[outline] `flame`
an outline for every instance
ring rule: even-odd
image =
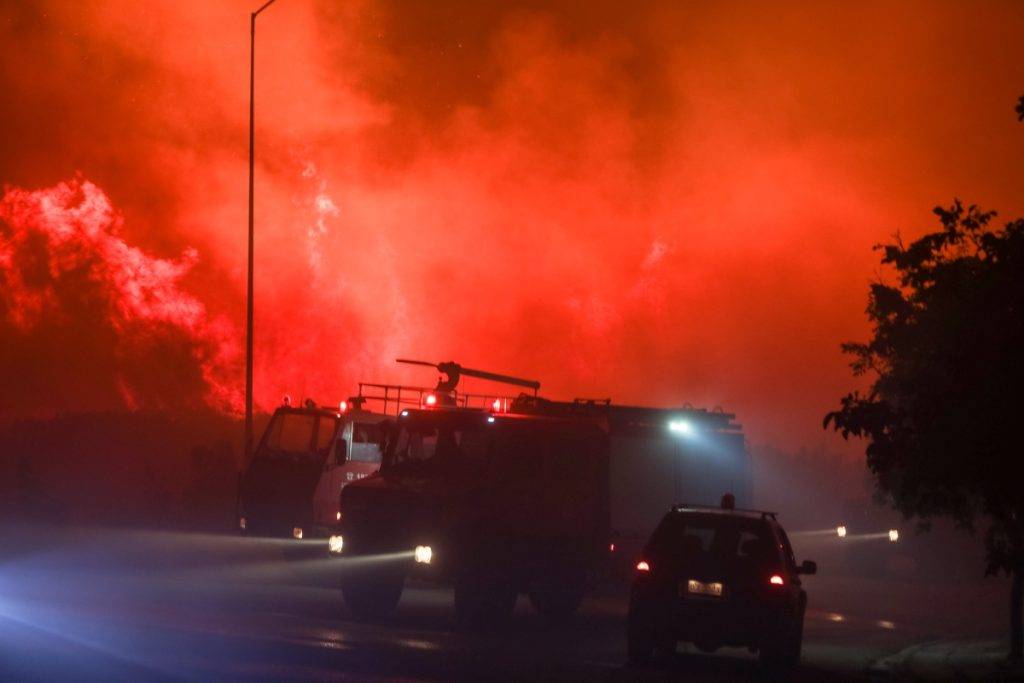
[[[163,394],[144,376],[150,368],[159,375],[161,357],[169,345],[181,350],[194,367],[166,367],[167,372],[184,375],[194,372],[202,379],[200,400],[220,410],[236,411],[241,403],[236,383],[239,348],[236,329],[225,319],[209,315],[204,303],[182,288],[182,281],[199,259],[198,251],[188,248],[176,259],[157,258],[128,243],[120,235],[124,221],[102,189],[88,180],[79,177],[38,191],[7,187],[0,202],[0,323],[27,340],[57,332],[66,337],[61,359],[32,354],[20,359],[24,368],[53,363],[90,364],[97,358],[79,356],[88,335],[112,338],[114,385],[124,407],[165,406],[188,402],[196,397]],[[76,369],[72,366],[66,378],[73,381]],[[141,367],[143,377],[129,369]],[[52,386],[55,395],[65,387]],[[47,345],[29,344],[29,349]]]

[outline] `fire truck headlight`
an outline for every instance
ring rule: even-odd
[[[328,548],[330,553],[336,554],[340,554],[343,552],[344,542],[342,535],[331,535],[328,540]]]
[[[689,421],[681,419],[673,420],[668,423],[668,429],[672,432],[684,436],[688,436],[693,434],[693,426]]]
[[[300,540],[303,538],[303,529],[299,527],[293,527],[293,538]]]
[[[433,552],[431,547],[426,545],[418,545],[414,551],[414,559],[416,563],[431,564]]]
[[[888,532],[889,541],[894,543],[899,540],[899,533],[897,529],[890,529]]]
[[[836,528],[836,533],[839,538],[845,538],[847,535],[847,527],[841,525]]]

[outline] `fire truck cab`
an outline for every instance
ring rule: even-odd
[[[339,493],[344,487],[377,471],[382,463],[377,424],[386,417],[357,408],[349,408],[349,402],[342,402],[337,409],[318,406],[311,400],[300,407],[285,404],[275,410],[241,479],[239,490],[239,530],[245,534],[299,539],[326,538],[339,519]]]
[[[495,413],[471,408],[403,409],[389,431],[383,465],[378,473],[346,487],[341,496],[341,518],[337,534],[331,538],[331,551],[344,558],[361,558],[342,573],[344,602],[358,617],[383,617],[397,606],[406,577],[454,584],[456,619],[461,625],[484,626],[508,618],[520,592],[527,593],[538,612],[552,618],[568,617],[578,607],[590,575],[604,556],[608,535],[608,438],[597,421]]]

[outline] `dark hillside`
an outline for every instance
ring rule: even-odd
[[[5,517],[62,523],[174,528],[230,529],[234,524],[235,489],[243,458],[240,449],[242,425],[239,419],[210,411],[181,412],[109,412],[66,415],[46,420],[20,420],[0,429],[0,507]]]

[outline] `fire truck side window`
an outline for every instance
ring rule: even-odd
[[[373,424],[367,424],[357,423],[353,425],[353,432],[351,448],[352,452],[351,460],[355,462],[362,462],[377,463],[381,462],[381,452],[378,443],[373,439],[378,430],[377,426]]]
[[[269,451],[289,453],[308,453],[312,450],[314,429],[316,416],[288,413],[281,413],[274,418],[274,424],[267,440],[266,446]]]
[[[436,429],[428,427],[419,427],[411,429],[403,426],[394,450],[394,465],[399,465],[405,463],[426,461],[433,457],[438,439]]]
[[[336,418],[326,417],[321,417],[319,421],[317,436],[317,445],[316,449],[319,454],[326,454],[330,449],[335,433],[337,422]]]
[[[490,450],[488,435],[481,430],[461,430],[442,424],[440,427],[426,426],[416,426],[412,428],[403,428],[393,452],[393,460],[388,466],[415,465],[435,467],[459,470],[480,470],[486,467]]]

